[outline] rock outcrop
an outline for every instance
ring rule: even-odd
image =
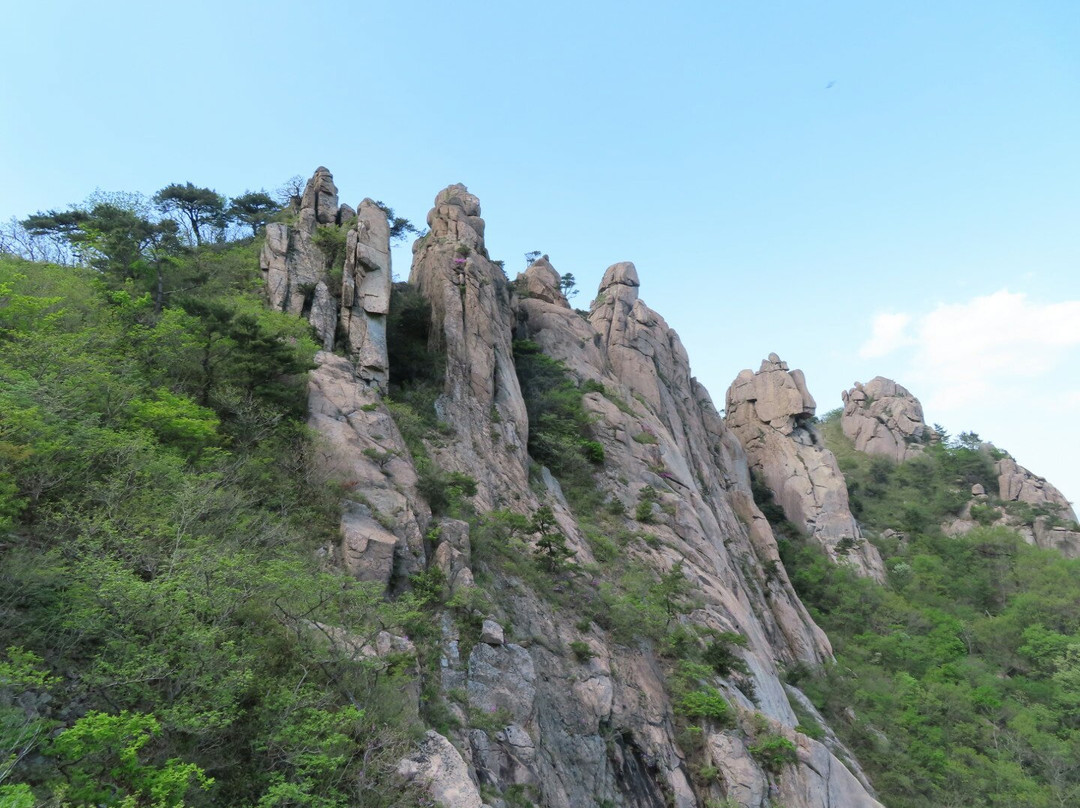
[[[1038,476],[1018,464],[1010,457],[1004,457],[996,462],[1000,499],[1005,502],[1021,502],[1052,511],[1056,515],[1075,523],[1076,515],[1070,503],[1059,490],[1043,478]]]
[[[857,450],[865,453],[886,456],[899,463],[918,454],[930,440],[932,432],[924,422],[921,402],[906,389],[892,380],[879,376],[864,385],[856,382],[852,389],[842,393],[844,408],[840,419],[843,433],[853,441]]]
[[[817,406],[806,385],[804,376],[800,370],[789,371],[788,366],[775,354],[770,354],[757,373],[744,369],[727,390],[726,423],[741,442],[753,470],[772,493],[788,520],[807,533],[838,563],[848,563],[861,574],[884,581],[884,566],[876,549],[864,539],[850,510],[846,485],[833,454],[825,446],[812,421]]]
[[[410,281],[431,305],[430,349],[444,354],[447,373],[435,409],[443,426],[425,442],[426,464],[475,477],[478,492],[470,500],[478,514],[502,508],[526,517],[547,504],[573,555],[569,576],[604,575],[596,553],[611,552],[578,518],[596,520],[596,514],[574,514],[558,481],[544,468],[530,475],[528,416],[514,365],[513,338],[532,340],[592,390],[582,400],[593,416],[592,437],[603,446],[604,464],[594,477],[611,515],[603,528],[630,536],[615,552],[650,575],[680,573],[693,593],[694,611],[678,618],[688,630],[736,632],[746,638],[744,673],[715,678],[743,726],[715,731],[710,738],[726,765],[754,767],[760,807],[781,792],[790,808],[840,804],[880,808],[869,791],[841,761],[845,749],[832,750],[796,732],[797,719],[781,677],[784,665],[818,665],[831,659],[830,645],[791,589],[768,522],[754,504],[745,453],[691,373],[678,335],[638,298],[638,276],[632,263],[609,268],[588,319],[570,308],[547,256],[534,263],[512,286],[488,257],[478,199],[458,184],[439,193],[428,219],[430,233],[416,243]],[[400,766],[402,776],[425,783],[433,799],[448,808],[475,808],[514,791],[547,808],[608,804],[639,808],[690,808],[741,794],[735,781],[702,783],[678,741],[667,662],[647,643],[624,644],[596,622],[568,619],[543,586],[523,581],[490,558],[469,532],[484,520],[430,519],[416,498],[416,470],[375,389],[367,387],[353,361],[323,352],[311,386],[311,422],[324,436],[339,473],[355,483],[340,561],[362,578],[428,563],[441,569],[455,598],[472,603],[469,591],[484,581],[484,611],[473,612],[476,630],[470,639],[450,610],[439,616],[439,683],[460,729],[433,733]],[[800,757],[779,779],[756,766],[741,739],[751,723],[763,720],[797,742]],[[423,535],[437,544],[424,553]]]
[[[441,419],[457,434],[451,446],[431,448],[441,466],[475,477],[479,487],[477,506],[487,509],[506,506],[519,499],[527,488],[527,458],[528,420],[513,361],[512,340],[513,315],[509,303],[509,285],[501,268],[489,259],[484,242],[484,226],[478,199],[461,184],[450,186],[438,194],[427,218],[429,233],[415,243],[410,281],[432,305],[431,350],[445,352],[445,387],[436,407]]]
[[[316,357],[317,368],[309,374],[308,422],[318,435],[321,454],[319,466],[323,473],[342,487],[346,494],[341,525],[341,545],[332,551],[343,567],[359,580],[389,583],[395,572],[406,574],[423,570],[426,562],[424,540],[431,511],[416,492],[417,476],[398,428],[374,389],[358,376],[356,366],[347,358],[321,351]]]
[[[309,319],[324,350],[345,349],[353,360],[360,380],[385,390],[388,379],[386,327],[392,281],[387,214],[368,198],[355,209],[338,205],[338,192],[330,171],[320,166],[307,184],[296,209],[294,224],[272,223],[266,226],[266,238],[260,258],[270,307]],[[327,256],[318,245],[320,228],[327,228],[327,243],[343,242],[343,266],[330,266],[331,259],[341,262],[342,256]]]

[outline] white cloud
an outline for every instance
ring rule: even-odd
[[[917,376],[933,383],[936,397],[953,407],[973,401],[1005,385],[1028,384],[1031,380],[1044,376],[1063,364],[1069,349],[1080,345],[1080,301],[1066,301],[1046,304],[1029,301],[1026,295],[1004,290],[963,303],[942,305],[916,320],[914,369]]]
[[[858,353],[861,358],[875,358],[891,353],[900,347],[911,344],[913,340],[906,332],[907,327],[911,320],[911,316],[904,313],[882,313],[875,316],[872,325],[871,337],[861,346]]]
[[[1063,419],[1071,423],[1080,407],[1080,377],[1074,370],[1080,362],[1080,300],[1049,302],[1032,301],[1024,294],[1004,290],[958,303],[941,304],[929,312],[877,314],[873,319],[871,336],[858,352],[861,358],[877,358],[890,353],[897,380],[921,399],[928,421],[938,421],[954,432],[971,428],[1008,449],[1020,462],[1075,497],[1080,491],[1080,471],[1074,469],[1076,453],[1080,450],[1070,428],[1062,429]]]

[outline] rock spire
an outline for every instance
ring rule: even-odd
[[[320,166],[308,181],[299,203],[294,223],[271,223],[266,226],[266,239],[260,258],[269,304],[273,308],[309,319],[324,350],[345,349],[353,361],[358,378],[385,390],[388,379],[386,325],[392,281],[387,215],[370,199],[364,199],[356,209],[338,203],[338,191],[330,171]],[[320,229],[326,227],[327,241],[343,243],[340,255],[328,257],[319,244]],[[331,267],[331,259],[340,263]]]
[[[850,509],[845,481],[834,456],[825,446],[812,421],[817,406],[800,370],[789,370],[787,365],[774,353],[761,363],[759,371],[743,370],[727,391],[726,422],[742,443],[753,470],[769,489],[789,520],[812,536],[836,563],[849,563],[861,574],[884,581],[884,566],[876,549],[864,539]]]

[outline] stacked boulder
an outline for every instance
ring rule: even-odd
[[[260,258],[270,307],[309,319],[325,352],[344,347],[355,367],[357,377],[367,384],[385,390],[388,379],[386,327],[392,281],[387,214],[371,199],[364,199],[356,209],[338,203],[338,192],[330,171],[320,166],[309,181],[298,203],[294,224],[272,223],[266,227],[266,239]],[[344,242],[343,256],[327,256],[318,243]],[[325,241],[319,238],[322,231],[328,235]],[[333,260],[341,266],[331,266]]]
[[[902,462],[920,453],[934,434],[924,423],[922,407],[918,399],[902,386],[889,379],[879,376],[864,385],[856,382],[852,389],[842,393],[844,408],[840,419],[843,433],[854,442],[856,450],[870,454],[887,456],[896,462]]]
[[[884,567],[876,548],[864,540],[859,527],[850,511],[846,483],[833,454],[825,446],[812,421],[817,405],[806,386],[805,377],[800,370],[789,371],[787,364],[774,353],[762,362],[758,372],[743,370],[727,391],[726,423],[739,439],[746,452],[751,468],[770,491],[788,519],[818,542],[834,561],[850,563],[858,573],[880,581],[884,580]]]

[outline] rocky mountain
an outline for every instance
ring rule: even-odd
[[[696,378],[678,334],[642,299],[643,279],[630,261],[608,266],[588,310],[571,308],[567,280],[544,254],[512,280],[488,251],[479,200],[461,184],[441,190],[413,247],[409,282],[393,282],[389,244],[409,224],[377,201],[343,206],[332,174],[321,166],[287,207],[268,211],[266,194],[245,194],[244,234],[205,243],[131,244],[132,231],[176,234],[178,224],[112,208],[36,214],[27,224],[80,250],[107,228],[90,265],[61,267],[0,255],[0,635],[0,804],[220,805],[683,808],[975,805],[1062,806],[1079,796],[1080,524],[1060,491],[975,434],[927,427],[918,399],[882,376],[842,393],[843,407],[820,415],[807,378],[773,354],[732,381],[721,413]],[[189,185],[172,187],[224,208],[223,197]]]
[[[334,339],[336,321],[366,319],[368,334],[386,311],[388,264],[352,255],[376,240],[385,254],[386,231],[342,216],[329,173],[321,168],[307,185],[295,225],[275,225],[262,255],[270,303],[309,317],[326,347],[310,380],[310,423],[323,436],[335,468],[353,492],[342,520],[342,544],[331,551],[356,577],[387,583],[433,563],[457,593],[474,588],[480,565],[490,594],[481,637],[468,648],[450,615],[443,616],[439,683],[444,697],[463,693],[458,730],[430,734],[421,753],[403,763],[402,771],[429,783],[432,793],[447,806],[501,805],[514,789],[527,788],[542,805],[694,806],[725,797],[750,806],[779,801],[792,806],[877,805],[853,757],[831,735],[819,742],[795,730],[807,699],[781,679],[785,665],[818,665],[831,657],[829,644],[794,594],[781,566],[771,528],[754,503],[745,451],[695,379],[677,334],[638,297],[639,279],[633,263],[610,266],[587,318],[569,307],[547,257],[537,261],[511,285],[487,255],[479,201],[462,186],[451,186],[437,195],[425,236],[416,243],[410,282],[430,305],[430,349],[445,354],[445,380],[435,406],[445,434],[425,440],[426,453],[440,468],[475,478],[474,508],[528,515],[549,506],[573,559],[550,586],[575,587],[578,576],[604,576],[595,546],[557,481],[542,468],[530,483],[529,418],[514,363],[513,340],[526,340],[568,368],[583,397],[604,461],[596,471],[598,494],[620,528],[634,537],[616,551],[655,576],[674,575],[693,600],[671,623],[698,645],[714,634],[734,638],[731,670],[690,682],[691,693],[710,694],[731,705],[729,716],[709,722],[692,748],[680,736],[685,727],[671,682],[676,675],[653,639],[626,643],[592,619],[569,620],[542,589],[479,558],[468,521],[433,515],[417,491],[418,470],[379,393],[386,361],[378,340]],[[340,298],[329,297],[331,279],[312,237],[319,225],[348,227],[349,249]],[[766,738],[790,755],[782,776],[748,749]],[[497,714],[498,726],[469,726],[468,714]],[[381,294],[349,295],[348,288],[371,288],[377,277]],[[704,766],[718,772],[705,783],[698,773]]]
[[[270,306],[309,318],[323,344],[309,383],[309,422],[326,446],[326,464],[348,489],[339,545],[327,548],[328,557],[358,578],[397,591],[409,576],[436,569],[454,597],[438,619],[437,661],[417,708],[429,715],[437,704],[449,716],[399,768],[446,808],[518,805],[571,806],[879,806],[856,758],[827,726],[810,738],[803,723],[825,721],[784,672],[803,665],[815,669],[832,659],[831,644],[795,594],[779,556],[774,531],[755,502],[753,485],[774,499],[788,521],[821,547],[832,562],[881,583],[886,566],[852,514],[845,477],[820,432],[805,377],[771,353],[756,372],[742,371],[727,392],[724,418],[695,378],[678,335],[639,297],[640,279],[632,262],[609,266],[588,312],[571,309],[547,255],[510,282],[486,249],[479,200],[460,184],[439,192],[414,251],[408,286],[422,297],[424,349],[441,360],[432,408],[438,425],[407,441],[395,420],[402,411],[385,396],[400,369],[388,357],[386,320],[392,295],[386,215],[369,200],[340,208],[330,172],[320,167],[307,185],[292,224],[270,224],[261,259]],[[924,422],[919,400],[892,380],[878,377],[843,394],[842,430],[857,451],[901,463],[919,455],[936,434]],[[1055,488],[1004,457],[997,461],[1001,522],[1026,527],[1031,541],[1074,555],[1077,535],[1049,521],[1049,510],[1076,520]],[[583,407],[588,441],[548,435],[552,414],[536,416],[529,369],[538,362],[547,390],[564,385]],[[662,625],[619,624],[634,574],[669,588]],[[467,482],[469,506],[455,510],[430,500],[432,472]],[[346,233],[340,278],[319,242],[327,227]],[[972,508],[987,498],[978,485],[951,531],[970,530]],[[537,458],[568,472],[583,446],[592,466],[562,479]],[[1005,513],[1010,501],[1045,510],[1023,522]],[[402,637],[384,647],[421,652]],[[531,555],[546,574],[521,561]]]

